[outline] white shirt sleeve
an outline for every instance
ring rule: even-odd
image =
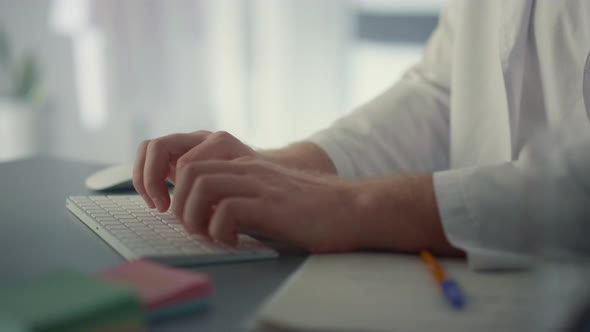
[[[504,164],[436,172],[433,177],[437,204],[446,236],[451,243],[467,252],[470,267],[478,270],[523,268],[530,265],[533,257],[546,254],[553,247],[560,251],[564,249],[575,251],[582,247],[590,253],[590,246],[586,236],[590,230],[590,224],[586,221],[590,215],[590,149],[590,127],[585,114],[579,112],[562,123],[559,129],[538,136],[525,147],[518,160]]]
[[[516,163],[507,163],[502,165],[468,168],[436,172],[433,177],[437,204],[444,231],[450,243],[466,251],[470,267],[477,270],[522,268],[529,265],[528,254],[533,244],[531,238],[526,237],[528,228],[522,214],[526,189],[525,178]]]
[[[421,61],[407,72],[400,81],[375,99],[336,122],[329,128],[319,132],[308,139],[322,148],[334,163],[340,176],[353,177],[388,175],[404,172],[432,172],[449,168],[449,97],[450,85],[452,36],[451,19],[452,10],[446,8],[426,47]]]

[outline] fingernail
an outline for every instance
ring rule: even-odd
[[[143,194],[141,196],[145,202],[148,207],[153,208],[154,208],[154,205],[150,198],[147,195]]]
[[[165,211],[164,202],[164,201],[161,197],[157,197],[153,199],[153,201],[158,211],[163,212]]]

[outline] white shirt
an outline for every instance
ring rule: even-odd
[[[590,123],[585,110],[582,90],[585,62],[590,49],[590,0],[508,0],[486,1],[457,0],[449,3],[427,45],[421,61],[409,70],[400,81],[376,98],[309,139],[323,149],[335,164],[339,175],[347,177],[358,177],[432,171],[438,208],[446,235],[451,243],[467,252],[470,265],[478,269],[519,267],[525,262],[522,255],[529,252],[530,243],[528,234],[531,228],[525,215],[527,182],[534,167],[528,152],[531,144],[552,132],[561,132],[565,144],[573,144],[590,130]]]

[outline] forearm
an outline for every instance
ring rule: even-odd
[[[280,149],[272,150],[258,151],[265,159],[288,168],[292,168],[306,171],[312,173],[317,173],[325,175],[336,175],[336,170],[334,165],[326,153],[318,146],[310,142],[299,142]]]
[[[416,252],[423,248],[427,248],[441,255],[457,256],[464,255],[462,251],[452,246],[447,239],[444,233],[438,211],[431,174],[426,175],[400,176],[365,180],[359,184],[357,202],[365,217],[362,221],[365,232],[362,236],[363,247],[371,249],[382,249],[409,252]]]
[[[358,221],[363,223],[362,246],[368,249],[382,249],[409,252],[416,252],[424,248],[428,248],[439,254],[453,256],[464,255],[463,251],[453,247],[447,239],[444,233],[438,211],[431,174],[427,175],[403,176],[367,179],[360,181],[357,185],[358,192],[357,205],[365,219]],[[282,149],[259,152],[269,160],[286,167],[304,170],[308,172],[335,175],[336,170],[332,162],[323,150],[313,143],[304,142],[294,144]]]
[[[446,238],[438,212],[431,173],[426,175],[401,176],[365,179],[357,182],[357,208],[361,211],[360,215],[364,216],[363,220],[359,220],[363,225],[364,230],[361,241],[363,247],[369,249],[382,249],[409,252],[416,252],[424,248],[428,248],[439,254],[453,256],[464,255],[463,251],[453,247]],[[321,148],[311,142],[301,142],[276,150],[259,151],[266,159],[286,167],[300,169],[308,172],[335,175],[336,170],[331,160]]]

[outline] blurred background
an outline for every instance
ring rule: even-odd
[[[199,130],[226,130],[248,143],[261,148],[272,148],[302,139],[347,113],[393,84],[420,56],[425,43],[438,21],[438,14],[447,0],[0,0],[0,163],[42,153],[60,158],[106,163],[132,162],[139,141],[171,133]],[[588,183],[574,178],[561,192],[553,190],[569,162],[557,141],[556,145],[548,144],[534,161],[541,166],[542,182],[529,184],[527,199],[534,205],[543,207],[528,225],[545,225],[537,242],[545,245],[536,253],[548,260],[542,279],[538,311],[545,313],[539,321],[545,327],[536,331],[551,331],[570,308],[563,305],[590,293],[587,230],[589,225],[577,226],[574,222],[587,221],[588,203],[580,204],[580,211],[565,205],[566,212],[552,204],[561,196],[572,202],[590,197]],[[547,252],[556,248],[566,252],[565,258]],[[579,263],[578,252],[583,252],[584,265]],[[555,302],[563,307],[555,311]]]
[[[248,143],[261,148],[275,147],[304,138],[366,101],[395,82],[407,68],[418,60],[425,42],[438,21],[438,14],[445,0],[149,0],[0,0],[0,162],[37,154],[46,154],[62,158],[117,163],[133,160],[137,144],[142,140],[176,132],[186,132],[200,129],[228,131]]]

